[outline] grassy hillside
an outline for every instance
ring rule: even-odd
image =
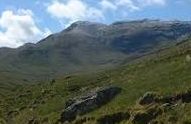
[[[144,108],[139,107],[136,103],[139,98],[146,92],[151,91],[156,92],[164,96],[172,94],[181,93],[191,88],[191,40],[188,40],[169,48],[155,52],[155,53],[142,57],[127,65],[121,65],[115,69],[105,70],[93,73],[74,74],[74,75],[63,76],[33,85],[29,85],[29,84],[17,87],[11,91],[1,88],[0,95],[0,118],[2,118],[0,122],[6,121],[11,124],[26,124],[32,121],[35,121],[41,124],[52,124],[57,122],[64,107],[66,100],[70,98],[87,92],[97,87],[107,86],[112,85],[117,86],[122,88],[122,92],[113,100],[109,103],[94,111],[83,116],[92,117],[96,119],[108,114],[133,110],[133,111],[137,110],[144,111]],[[163,113],[155,119],[164,123],[181,123],[187,124],[191,123],[191,103],[179,103],[176,107]],[[94,123],[96,120],[91,120],[85,123]],[[132,122],[127,121],[121,122],[127,124]],[[82,116],[77,118],[83,118]]]

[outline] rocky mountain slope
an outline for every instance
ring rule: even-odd
[[[66,29],[58,33],[51,35],[35,44],[26,44],[16,49],[2,48],[0,50],[0,76],[0,84],[15,84],[30,82],[35,82],[37,79],[42,80],[46,80],[55,77],[56,75],[60,75],[72,73],[76,72],[98,70],[100,69],[113,67],[120,64],[125,62],[129,62],[134,59],[141,56],[151,52],[151,51],[163,48],[171,45],[178,42],[187,37],[191,34],[191,22],[172,21],[168,21],[150,20],[145,19],[145,20],[132,21],[128,22],[117,22],[110,25],[106,25],[97,23],[89,22],[78,22],[74,23]]]

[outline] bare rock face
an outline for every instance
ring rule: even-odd
[[[60,122],[63,123],[67,121],[69,122],[74,121],[77,115],[82,115],[91,111],[97,108],[98,108],[112,100],[116,95],[120,93],[121,89],[122,88],[114,87],[107,87],[94,92],[90,93],[85,96],[83,96],[79,98],[72,99],[67,102],[66,103],[66,107],[62,113],[61,115]]]

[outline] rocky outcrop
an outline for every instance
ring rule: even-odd
[[[162,103],[160,104],[170,103],[172,104],[177,102],[178,101],[182,101],[184,103],[190,103],[191,101],[191,91],[190,90],[186,91],[186,92],[173,95],[165,96],[160,96],[157,94],[153,92],[146,92],[138,101],[139,104],[142,105],[148,105],[152,103]]]
[[[76,116],[78,115],[82,115],[91,111],[107,103],[118,94],[120,93],[121,89],[122,88],[114,87],[106,87],[108,88],[103,88],[99,90],[92,92],[84,96],[78,98],[72,99],[71,99],[67,102],[66,103],[66,107],[62,113],[61,112],[61,117],[59,121],[62,123],[66,122],[66,121],[70,122],[74,120],[75,120]]]
[[[94,121],[98,124],[117,124],[123,122],[131,123],[136,124],[154,124],[158,123],[158,122],[157,118],[161,116],[164,113],[170,110],[174,110],[179,104],[186,103],[190,103],[191,101],[191,92],[190,90],[186,91],[185,92],[167,96],[163,96],[158,94],[154,92],[146,92],[138,101],[139,105],[134,108],[129,109],[126,111],[120,112],[110,113],[106,115],[103,115],[97,118],[95,117],[83,117],[79,119],[75,120],[77,115],[82,115],[95,109],[107,103],[108,102],[121,91],[121,89],[116,87],[107,87],[88,94],[88,95],[80,97],[80,98],[71,99],[66,102],[66,107],[64,111],[62,112],[61,117],[59,121],[62,123],[66,122],[66,121],[70,122],[74,120],[75,124],[81,124]]]
[[[182,101],[184,103],[190,103],[191,101],[191,90],[189,90],[183,93],[180,93],[175,95],[169,96],[164,97],[160,99],[160,102],[167,103],[174,103],[178,101]]]
[[[180,103],[190,103],[191,101],[191,90],[187,90],[186,92],[176,94],[167,96],[160,96],[153,92],[147,92],[139,99],[138,103],[144,108],[143,111],[138,112],[133,115],[131,120],[133,124],[142,124],[155,123],[156,120],[154,120],[156,117],[162,114],[162,112],[167,111],[170,109],[172,110]],[[170,120],[173,120],[174,122],[174,118]]]

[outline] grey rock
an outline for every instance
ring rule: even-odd
[[[84,96],[78,98],[72,99],[71,99],[67,102],[66,103],[66,107],[62,113],[61,112],[61,116],[60,120],[62,123],[67,121],[71,122],[71,121],[75,120],[76,116],[78,115],[82,115],[87,113],[97,108],[98,108],[107,103],[118,94],[120,93],[121,89],[122,88],[114,87],[106,87],[108,88],[103,88],[97,91],[92,92]]]

